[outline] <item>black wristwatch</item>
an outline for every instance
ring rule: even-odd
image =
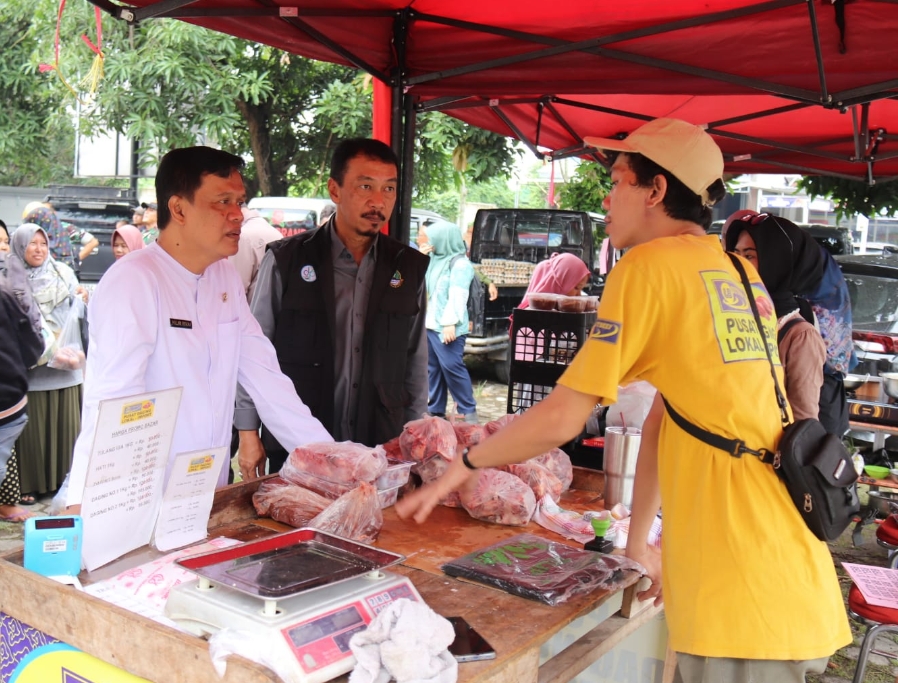
[[[465,447],[462,451],[461,455],[462,461],[465,467],[470,470],[475,470],[478,468],[473,465],[470,461],[468,457],[469,452],[469,448]]]

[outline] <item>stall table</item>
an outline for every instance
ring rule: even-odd
[[[400,521],[391,507],[384,511],[384,527],[375,545],[408,556],[404,563],[389,570],[409,577],[427,604],[440,614],[464,617],[496,650],[497,658],[459,666],[460,683],[561,683],[575,676],[663,611],[635,599],[637,576],[629,572],[622,592],[595,591],[554,607],[447,576],[439,568],[444,562],[525,531],[556,540],[561,537],[532,523],[525,527],[509,527],[475,521],[463,511],[439,506],[424,526]],[[0,612],[136,676],[161,683],[184,679],[193,683],[253,683],[279,680],[269,669],[239,657],[230,657],[224,680],[215,674],[204,639],[176,630],[24,569],[21,551],[0,557]],[[223,536],[247,541],[291,528],[256,516],[251,500],[260,480],[218,490],[209,526],[210,536]],[[603,607],[614,606],[615,612],[568,647],[540,665],[540,647],[570,623]],[[561,505],[575,509],[596,509],[602,485],[602,473],[575,468],[575,489],[565,494]],[[100,580],[160,555],[144,547],[107,566],[81,577],[83,583]]]

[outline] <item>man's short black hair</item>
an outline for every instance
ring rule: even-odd
[[[399,163],[398,158],[392,148],[380,141],[368,138],[354,138],[345,140],[338,144],[333,153],[330,172],[330,177],[334,179],[338,185],[343,186],[346,170],[350,161],[357,157],[362,156],[396,166],[398,173]]]
[[[245,165],[243,158],[224,151],[205,146],[172,149],[161,159],[156,176],[155,183],[158,208],[157,225],[159,230],[165,229],[172,218],[167,204],[172,196],[180,196],[192,202],[195,193],[202,183],[202,176],[212,174],[227,179],[233,171],[242,171]]]
[[[702,199],[671,173],[653,161],[639,153],[626,153],[628,162],[636,177],[638,187],[652,187],[656,175],[663,175],[667,182],[667,190],[661,204],[666,214],[673,219],[689,221],[700,225],[707,231],[710,227],[712,220],[712,212],[710,207],[704,206]],[[722,180],[718,180],[708,188],[709,199],[715,203],[726,195],[726,188]],[[608,151],[609,164],[613,164],[620,152]]]

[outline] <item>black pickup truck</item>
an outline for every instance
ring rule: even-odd
[[[486,299],[482,318],[473,321],[472,331],[467,337],[465,353],[488,358],[494,362],[498,380],[508,382],[509,316],[523,298],[534,265],[556,253],[573,253],[585,262],[593,276],[587,290],[592,294],[600,293],[601,279],[598,273],[598,252],[604,232],[604,221],[602,215],[585,212],[561,210],[500,208],[478,210],[474,223],[471,248],[471,262],[497,285],[499,296],[494,302]]]
[[[111,240],[117,221],[124,220],[130,222],[133,214],[133,207],[137,205],[137,199],[130,189],[98,186],[50,186],[47,199],[53,206],[60,222],[69,223],[92,234],[99,241],[99,245],[81,264],[79,279],[84,284],[95,285],[115,259],[112,251]],[[79,245],[73,245],[77,253]]]

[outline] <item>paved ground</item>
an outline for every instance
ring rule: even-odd
[[[875,544],[874,525],[868,525],[865,529],[862,543],[856,547],[852,544],[850,529],[839,539],[830,546],[843,589],[846,596],[850,583],[841,567],[842,561],[882,566],[886,566],[886,551]],[[475,397],[477,401],[479,418],[481,423],[497,418],[506,413],[507,386],[496,383],[489,368],[475,363],[471,365]],[[828,671],[823,675],[809,677],[808,683],[850,683],[853,676],[858,650],[863,634],[863,629],[852,622],[855,642],[837,653],[831,660]],[[888,657],[872,655],[864,683],[892,683],[898,680],[898,638],[885,636],[879,639],[877,649],[888,653]],[[22,546],[22,524],[0,523],[0,553],[18,549]],[[52,497],[45,496],[29,509],[38,514],[46,514]],[[814,624],[809,623],[807,628],[812,628]]]

